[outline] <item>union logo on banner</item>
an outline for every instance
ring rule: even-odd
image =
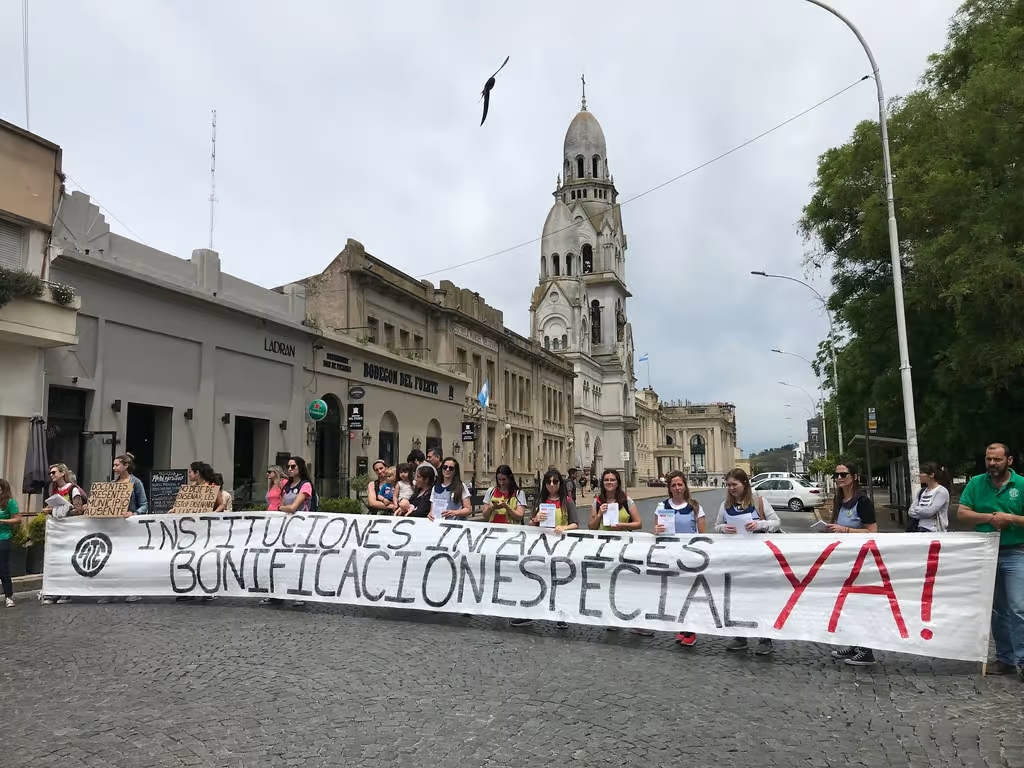
[[[107,563],[112,552],[112,543],[110,538],[102,533],[92,533],[79,540],[71,558],[72,565],[77,573],[86,578],[90,578],[99,574]]]

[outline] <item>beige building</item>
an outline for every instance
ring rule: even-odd
[[[80,302],[77,296],[50,282],[51,236],[63,187],[61,147],[0,119],[0,476],[8,479],[20,504],[25,505],[22,490],[31,418],[44,412],[44,358],[46,349],[56,349],[77,343],[76,317]]]
[[[653,389],[648,387],[635,393],[636,411],[640,426],[637,439],[637,469],[640,482],[659,477],[672,470],[682,470],[697,480],[721,481],[723,475],[737,466],[735,405],[728,403],[700,404],[677,400],[662,402]]]
[[[396,390],[422,397],[408,415],[382,413],[380,427],[367,421],[363,437],[369,455],[400,463],[412,448],[427,449],[435,445],[460,460],[465,478],[475,477],[478,488],[490,485],[497,465],[508,464],[524,480],[552,464],[565,470],[573,459],[573,365],[534,342],[503,327],[503,315],[479,295],[445,280],[436,286],[409,276],[367,253],[361,244],[350,239],[345,248],[321,274],[306,279],[307,323],[321,333],[326,355],[333,345],[343,344],[392,361],[385,371],[354,365],[350,378],[385,382]],[[486,380],[489,387],[489,405],[482,409],[476,398]],[[474,440],[463,442],[463,425],[473,423]]]

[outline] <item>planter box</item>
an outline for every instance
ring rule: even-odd
[[[10,550],[10,570],[12,578],[18,577],[26,575],[27,550],[23,547],[17,546],[12,546]]]
[[[44,545],[33,545],[26,550],[26,560],[25,569],[26,575],[42,574],[43,570],[44,556]]]

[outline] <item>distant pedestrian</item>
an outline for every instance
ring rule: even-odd
[[[1006,444],[994,443],[987,447],[985,455],[986,473],[972,477],[961,494],[957,516],[958,520],[974,525],[977,532],[999,532],[1000,537],[991,622],[991,634],[995,644],[996,660],[989,668],[996,674],[1014,674],[1024,683],[1024,478],[1012,470],[1013,458]]]
[[[922,487],[908,511],[909,523],[908,532],[943,532],[949,530],[948,509],[950,499],[945,470],[935,463],[927,462],[921,465],[919,479]]]
[[[840,534],[876,533],[878,529],[875,508],[872,500],[860,486],[858,467],[850,461],[836,466],[833,475],[836,487],[832,516],[828,531]],[[833,658],[843,660],[846,664],[854,666],[867,666],[875,663],[873,649],[855,646],[849,646],[833,650],[831,654]]]
[[[578,469],[574,468],[570,468],[568,471],[568,476],[566,480],[566,485],[567,495],[572,499],[574,503],[577,501],[578,491],[578,484],[577,479]]]

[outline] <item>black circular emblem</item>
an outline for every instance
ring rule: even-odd
[[[112,551],[112,543],[109,537],[102,533],[92,533],[82,538],[78,543],[72,556],[72,564],[77,573],[84,577],[89,578],[93,577],[100,573],[108,561]]]

